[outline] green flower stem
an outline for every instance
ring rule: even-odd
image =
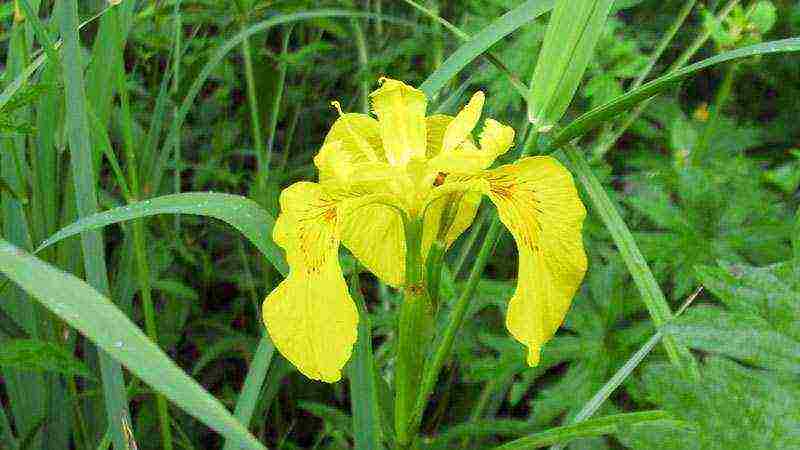
[[[422,221],[418,219],[405,222],[406,242],[406,267],[404,297],[400,312],[398,328],[398,350],[395,377],[396,388],[395,409],[395,429],[398,449],[408,449],[415,434],[409,432],[416,429],[412,427],[411,413],[418,395],[426,353],[433,331],[433,310],[425,285],[425,270],[421,255]]]
[[[490,214],[489,225],[464,288],[450,315],[448,324],[439,341],[434,354],[425,369],[420,388],[411,416],[410,433],[415,436],[420,426],[425,407],[441,370],[451,353],[455,338],[466,316],[467,311],[486,264],[502,234],[504,229],[495,210]],[[532,128],[526,135],[521,151],[520,158],[536,153],[539,134]]]
[[[434,354],[424,374],[411,417],[410,431],[415,435],[419,428],[426,403],[438,378],[440,372],[444,364],[450,356],[455,338],[464,320],[473,295],[489,257],[501,235],[504,227],[495,215],[487,231],[465,286],[452,311],[446,328],[437,346]]]

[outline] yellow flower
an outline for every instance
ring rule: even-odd
[[[513,146],[514,129],[488,118],[476,143],[471,134],[480,117],[485,96],[479,91],[455,117],[443,115],[425,116],[427,100],[422,92],[399,81],[382,78],[380,87],[370,95],[377,120],[369,115],[340,112],[314,161],[319,170],[320,183],[298,182],[284,190],[280,199],[281,212],[274,228],[274,239],[286,252],[290,270],[286,279],[264,300],[263,318],[276,348],[307,377],[332,382],[339,380],[357,336],[358,315],[338,263],[338,247],[343,243],[363,265],[387,283],[398,288],[404,285],[406,249],[404,223],[411,220],[423,221],[422,249],[423,261],[437,235],[444,236],[448,247],[472,222],[483,194],[495,204],[500,218],[516,240],[519,256],[518,283],[508,308],[507,326],[511,334],[528,348],[528,364],[537,365],[541,346],[557,331],[587,268],[580,230],[586,213],[568,171],[552,157],[528,157],[511,164],[489,169],[496,158]],[[444,234],[438,232],[442,223],[450,225]]]

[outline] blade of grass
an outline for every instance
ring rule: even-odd
[[[240,394],[235,407],[234,416],[238,421],[246,427],[249,426],[254,411],[262,391],[263,384],[274,355],[275,349],[274,345],[266,333],[263,333],[248,371]],[[223,450],[235,450],[235,442],[231,440],[226,440]]]
[[[179,131],[196,98],[205,82],[219,63],[235,48],[241,45],[242,41],[251,36],[269,29],[274,26],[300,21],[324,18],[375,18],[375,14],[341,10],[320,9],[318,10],[274,16],[250,26],[225,42],[214,52],[190,86],[173,121],[173,126],[165,141],[165,145],[158,157],[156,162],[148,176],[154,193],[158,189],[170,152],[165,150],[178,138]],[[386,20],[390,20],[400,23],[406,23],[395,19],[385,17]]]
[[[135,220],[132,225],[132,234],[141,302],[144,313],[147,336],[158,346],[158,340],[157,326],[150,282],[151,278],[145,237],[146,231],[142,220]],[[140,190],[137,170],[138,166],[134,145],[133,128],[127,84],[127,75],[123,64],[116,64],[114,76],[117,83],[117,90],[120,100],[120,121],[126,158],[126,165],[130,182],[132,197],[129,197],[129,204],[140,196]],[[173,441],[171,429],[171,420],[166,399],[163,395],[157,393],[155,398],[161,436],[161,448],[165,450],[173,450]],[[116,39],[116,45],[120,54],[124,53],[124,43],[118,35],[113,35]],[[118,21],[117,14],[107,16],[114,21]],[[116,27],[121,29],[121,24],[117,23]]]
[[[197,192],[163,196],[112,209],[86,217],[63,228],[45,241],[37,248],[37,252],[66,238],[86,231],[101,228],[107,225],[160,214],[186,214],[212,217],[223,221],[234,227],[252,242],[280,273],[288,273],[288,266],[283,256],[283,252],[271,239],[274,220],[269,214],[255,202],[244,197],[229,194]]]
[[[78,216],[83,217],[93,214],[97,211],[95,179],[92,148],[90,143],[81,59],[82,59],[77,27],[78,13],[76,0],[67,0],[61,3],[60,29],[64,42],[64,56],[63,73],[65,89],[67,120],[67,133]],[[125,437],[121,429],[115,425],[130,417],[121,366],[102,349],[98,349],[98,354],[108,423],[112,425],[112,440],[116,448],[125,448]],[[89,231],[81,235],[81,243],[87,280],[93,286],[103,295],[108,295],[109,289],[102,236],[96,231]]]
[[[772,41],[754,45],[722,53],[706,59],[653,80],[610,101],[580,116],[563,129],[554,137],[551,145],[553,149],[560,147],[575,138],[580,136],[617,115],[650,98],[666,90],[698,71],[723,62],[759,55],[800,51],[800,38],[788,38],[782,40]]]
[[[551,9],[553,5],[553,0],[528,0],[523,4],[506,13],[476,34],[447,58],[441,66],[429,76],[419,87],[430,99],[434,99],[441,88],[461,70],[503,38]]]
[[[104,350],[112,357],[121,362],[135,375],[189,413],[223,436],[234,441],[242,448],[265,450],[263,446],[231,415],[223,405],[186,374],[106,297],[81,280],[41,261],[4,240],[0,240],[0,270],[45,306]],[[121,422],[117,420],[110,429],[121,432]],[[127,448],[124,439],[117,448]]]
[[[552,428],[545,431],[521,438],[494,448],[494,450],[524,450],[542,447],[560,442],[567,442],[579,438],[605,435],[617,432],[624,426],[654,421],[669,420],[673,418],[665,411],[657,410],[649,411],[617,414],[591,420],[578,424]]]
[[[483,54],[487,60],[493,64],[496,68],[506,75],[512,85],[523,98],[528,95],[528,87],[495,55],[487,49]],[[470,35],[460,29],[434,12],[411,0],[403,0],[403,1],[442,25],[445,28],[456,36],[462,41],[468,41],[472,39]]]
[[[0,170],[5,186],[0,197],[2,201],[2,235],[22,248],[31,248],[31,229],[25,209],[28,199],[27,186],[29,178],[26,162],[27,140],[24,136],[11,136],[0,139]],[[8,398],[9,411],[14,422],[17,434],[22,440],[46,415],[46,399],[51,388],[45,385],[45,378],[40,374],[34,374],[10,368],[3,368],[0,372]],[[0,304],[8,316],[12,317],[33,338],[43,338],[40,313],[25,292],[12,285],[4,294]],[[28,61],[27,55],[30,47],[27,37],[28,28],[24,22],[15,21],[9,33],[7,50],[5,56],[4,78],[7,80],[22,72]],[[27,105],[7,113],[16,120],[25,121],[30,120],[30,111]],[[40,447],[42,441],[38,437],[35,444]]]
[[[625,264],[631,274],[652,319],[657,327],[661,327],[672,317],[672,313],[664,295],[636,243],[631,232],[622,219],[619,213],[606,192],[588,165],[581,152],[573,146],[569,146],[564,152],[572,164],[573,171],[593,203],[594,211],[598,214],[611,235],[619,250]],[[691,379],[699,379],[699,373],[694,359],[688,349],[675,343],[672,337],[664,336],[663,342],[670,361]]]
[[[276,93],[273,99],[269,125],[269,136],[267,145],[265,158],[259,175],[262,185],[266,182],[269,176],[271,162],[275,143],[280,109],[284,92],[288,66],[286,59],[288,55],[288,47],[293,29],[293,24],[290,24],[285,27],[282,38],[282,46],[278,71],[278,77],[276,89]]]
[[[359,312],[358,336],[353,355],[348,368],[355,450],[377,450],[383,448],[381,441],[382,430],[380,420],[380,414],[375,374],[375,366],[372,349],[371,326],[366,305],[360,286],[357,269],[350,278],[350,290],[355,301]]]

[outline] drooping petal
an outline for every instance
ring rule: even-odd
[[[358,315],[343,278],[338,259],[340,214],[345,212],[341,201],[331,196],[320,184],[299,182],[284,190],[281,196],[281,213],[276,221],[273,234],[276,243],[286,251],[290,272],[275,290],[267,296],[263,306],[263,317],[269,333],[277,349],[307,377],[328,382],[338,381],[341,377],[341,370],[350,356],[353,344],[356,340]]]
[[[427,104],[427,100],[423,92],[399,81],[383,78],[381,87],[371,94],[373,109],[378,117],[379,122],[380,134],[387,159],[390,164],[397,166],[404,166],[412,159],[424,159],[426,152],[426,126],[425,116]]]
[[[519,259],[517,288],[509,304],[506,323],[510,333],[528,348],[528,363],[532,366],[538,364],[542,345],[550,339],[563,321],[570,304],[586,272],[587,261],[583,246],[581,231],[586,212],[577,192],[571,175],[558,161],[550,157],[533,157],[522,159],[515,163],[484,172],[486,192],[496,206],[501,220],[511,232],[517,244]]]
[[[360,208],[359,213],[346,216],[342,223],[342,242],[366,268],[384,282],[396,288],[401,288],[405,277],[405,237],[402,220],[399,214],[390,207],[378,203]]]

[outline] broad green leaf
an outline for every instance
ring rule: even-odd
[[[65,227],[46,240],[38,247],[37,252],[66,238],[85,231],[101,228],[107,225],[160,214],[186,214],[212,217],[228,223],[250,240],[275,267],[280,272],[284,274],[289,270],[282,251],[272,240],[272,228],[275,222],[271,215],[253,201],[241,196],[218,193],[194,192],[162,196],[149,200],[142,201],[89,216]]]
[[[107,298],[78,278],[57,269],[24,252],[3,240],[0,240],[0,271],[68,324],[78,330],[109,355],[126,366],[132,373],[164,395],[180,407],[225,437],[234,441],[243,448],[265,449],[228,411],[223,405],[184,372]]]
[[[616,436],[626,447],[637,450],[681,450],[736,449],[763,450],[800,448],[800,386],[789,378],[777,376],[775,372],[746,368],[728,359],[712,357],[701,368],[702,377],[698,380],[684,380],[673,367],[663,363],[651,364],[643,370],[641,386],[644,392],[635,400],[656,405],[672,414],[675,418],[695,425],[690,429],[675,428],[674,424],[655,422],[651,425],[637,425],[626,427]]]
[[[429,98],[434,98],[442,87],[467,65],[502,39],[522,26],[548,11],[553,6],[553,0],[529,0],[508,12],[474,35],[445,60],[419,87]]]
[[[48,372],[54,372],[70,376],[79,376],[90,379],[96,378],[84,363],[73,356],[67,349],[52,342],[30,339],[11,339],[0,341],[0,367],[9,367],[25,371]]]
[[[528,118],[536,130],[547,131],[560,119],[573,99],[606,22],[613,0],[556,0],[547,29],[542,49],[539,55],[531,83],[531,92],[528,101]]]
[[[649,422],[668,420],[672,417],[664,411],[656,410],[643,412],[618,414],[590,420],[578,424],[552,428],[546,431],[530,435],[497,447],[493,450],[519,450],[543,447],[557,443],[570,441],[579,438],[617,433],[622,427]]]
[[[776,53],[794,52],[800,50],[800,38],[790,38],[781,40],[767,42],[722,53],[675,71],[651,81],[605,104],[582,115],[559,132],[553,139],[551,146],[556,148],[583,134],[643,101],[648,99],[668,89],[699,70],[724,62],[747,57]]]
[[[715,307],[698,307],[692,309],[685,315],[666,326],[665,331],[674,337],[679,343],[705,352],[725,355],[756,366],[790,372],[796,374],[800,373],[800,342],[779,332],[766,320],[756,315],[740,312],[728,311]]]

